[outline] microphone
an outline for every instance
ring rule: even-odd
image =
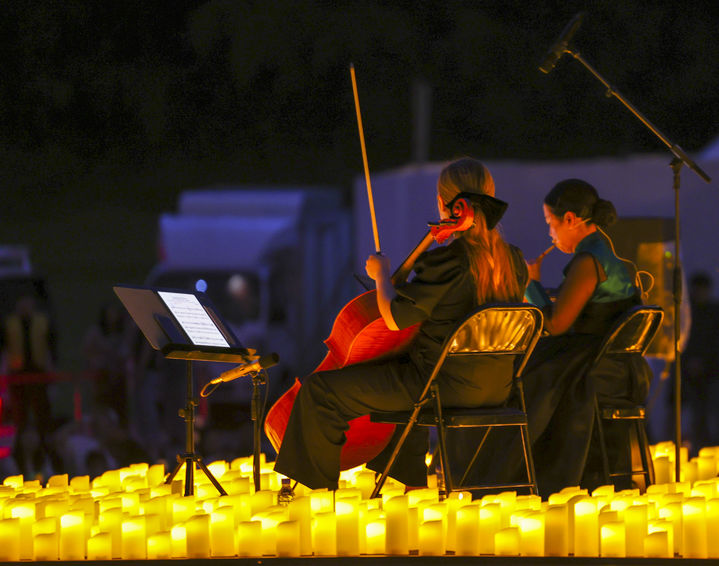
[[[558,39],[549,50],[539,67],[540,71],[546,74],[550,73],[554,68],[559,59],[563,56],[569,42],[577,31],[585,14],[581,12],[576,14],[566,26]]]
[[[257,372],[275,365],[279,362],[279,356],[275,352],[268,355],[262,356],[257,360],[251,363],[236,367],[223,373],[218,377],[209,382],[211,384],[216,384],[233,380],[248,374]]]

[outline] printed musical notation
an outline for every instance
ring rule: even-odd
[[[208,314],[196,296],[192,294],[162,291],[158,291],[158,293],[194,345],[203,346],[213,346],[231,348],[229,344]]]

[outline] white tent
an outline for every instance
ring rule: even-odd
[[[624,158],[599,158],[583,160],[531,162],[523,161],[485,161],[495,180],[497,197],[508,202],[510,206],[501,223],[506,239],[521,248],[527,258],[533,258],[547,248],[550,242],[541,207],[543,198],[556,182],[568,178],[581,178],[595,185],[601,197],[613,201],[620,217],[655,217],[674,218],[674,191],[670,153],[637,155]],[[373,174],[371,178],[381,249],[397,267],[427,232],[427,225],[421,220],[434,221],[437,217],[435,194],[437,177],[444,163],[426,163]],[[697,163],[713,180],[708,184],[686,166],[681,168],[680,185],[681,257],[685,275],[700,270],[709,271],[719,283],[719,158]],[[374,251],[374,247],[365,181],[363,176],[357,178],[354,186],[355,244],[355,270],[363,274],[365,258]],[[545,260],[542,280],[552,287],[561,281],[561,269],[569,258],[558,252],[553,252]]]

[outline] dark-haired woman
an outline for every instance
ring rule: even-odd
[[[641,303],[640,293],[626,262],[617,257],[603,229],[616,221],[616,211],[612,203],[599,197],[594,187],[582,180],[570,179],[558,183],[544,199],[543,210],[553,244],[564,253],[573,255],[564,270],[564,279],[553,303],[540,283],[541,259],[528,264],[531,280],[526,293],[527,300],[541,307],[545,314],[545,330],[549,335],[539,341],[524,373],[525,393],[540,493],[545,497],[567,486],[580,485],[590,488],[597,485],[601,463],[594,451],[590,451],[594,423],[593,394],[597,394],[600,402],[639,403],[646,397],[651,373],[645,361],[639,354],[626,363],[608,358],[585,379],[583,377],[603,338],[615,320],[628,309]],[[628,457],[628,439],[615,430],[612,438],[620,443],[615,452],[616,457]]]
[[[495,227],[507,204],[494,198],[494,182],[488,169],[476,159],[464,158],[448,164],[440,174],[437,186],[437,198],[440,217],[448,220],[453,203],[463,198],[474,211],[474,223],[467,230],[455,232],[450,243],[424,253],[414,265],[415,278],[397,289],[391,283],[389,260],[381,255],[372,255],[367,259],[366,272],[376,282],[378,309],[389,330],[397,330],[421,323],[419,332],[405,355],[313,374],[304,379],[293,406],[274,469],[310,488],[337,489],[340,469],[340,455],[349,421],[373,411],[411,410],[440,354],[444,339],[458,321],[480,304],[497,301],[514,302],[521,300],[527,281],[527,268],[518,249],[508,245]],[[512,382],[512,360],[498,356],[480,365],[453,360],[451,370],[441,372],[438,381],[443,402],[455,406],[498,405],[508,397]],[[425,457],[428,447],[426,432],[417,427],[407,439],[390,473],[394,478],[411,487],[426,485]],[[372,469],[383,470],[386,451],[368,464]]]

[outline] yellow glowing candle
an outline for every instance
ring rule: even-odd
[[[108,533],[99,532],[87,539],[87,560],[112,560],[112,544],[111,535]]]
[[[168,532],[159,532],[148,536],[147,541],[147,558],[150,560],[170,559],[172,557],[171,546],[171,534]]]
[[[442,555],[445,553],[444,538],[444,525],[442,520],[428,520],[419,525],[419,555]]]
[[[667,531],[656,531],[648,534],[644,540],[644,556],[647,558],[673,558],[673,553],[670,548]]]
[[[318,513],[333,512],[334,510],[334,503],[333,492],[325,490],[314,490],[310,492],[311,508],[313,515]]]
[[[561,504],[550,504],[545,513],[545,555],[550,556],[567,556],[569,552],[568,535],[568,524],[569,522],[567,504],[563,503]]]
[[[626,557],[639,557],[644,556],[644,539],[647,533],[648,507],[645,503],[628,506],[624,511],[625,532],[626,542]]]
[[[408,544],[410,552],[414,550],[417,551],[419,547],[419,526],[420,522],[419,515],[419,508],[415,506],[413,507],[408,507],[407,515],[408,523]]]
[[[709,499],[706,503],[706,515],[707,537],[707,558],[719,558],[719,499]]]
[[[599,550],[598,514],[596,504],[591,498],[586,497],[574,503],[574,556],[598,556]]]
[[[519,556],[519,551],[520,535],[518,527],[509,527],[498,530],[495,534],[494,546],[495,548],[494,554],[498,556]]]
[[[674,530],[675,532],[674,525],[671,521],[664,519],[659,519],[655,520],[648,521],[647,532],[647,539],[652,533],[662,532],[666,532],[666,543],[667,545],[666,552],[670,558],[674,556],[674,537],[675,539]],[[645,556],[649,556],[646,553],[647,545],[645,537]],[[655,538],[655,542],[650,544],[656,544],[656,536]]]
[[[366,534],[366,553],[372,555],[381,555],[385,554],[386,546],[386,519],[383,517],[376,517],[368,521],[365,528]]]
[[[235,535],[234,514],[231,508],[226,507],[222,507],[217,509],[210,514],[210,548],[211,556],[216,557],[231,557],[235,555],[237,546],[235,539]]]
[[[171,558],[187,558],[187,533],[185,524],[179,524],[171,527]]]
[[[620,521],[608,521],[601,526],[600,535],[601,557],[626,557],[626,537],[625,524]]]
[[[121,526],[123,515],[121,508],[115,507],[101,512],[98,518],[98,524],[101,531],[110,533],[112,542],[112,557],[117,559],[121,558],[122,552],[122,535]]]
[[[137,516],[128,518],[123,520],[121,526],[121,537],[122,559],[127,560],[142,560],[146,559],[146,551],[147,549],[145,516]]]
[[[337,555],[342,556],[354,556],[359,555],[359,520],[357,502],[350,500],[340,500],[335,502],[336,522]]]
[[[312,555],[311,512],[311,499],[307,496],[300,496],[292,500],[288,506],[289,519],[299,522],[299,533],[300,555]]]
[[[21,560],[31,560],[33,557],[33,543],[32,528],[35,518],[35,505],[34,501],[17,500],[7,504],[4,511],[5,515],[10,517],[19,519],[20,557]]]
[[[85,560],[85,545],[86,547],[84,520],[84,514],[79,512],[72,512],[64,514],[60,518],[59,556],[60,560]]]
[[[184,496],[171,499],[172,524],[178,524],[186,521],[195,514],[196,508],[196,499],[192,496]]]
[[[276,555],[279,557],[300,557],[300,531],[298,521],[288,520],[279,523],[276,528]]]
[[[704,498],[698,497],[690,497],[684,501],[682,510],[683,512],[683,543],[684,551],[683,556],[687,558],[707,558],[707,538],[706,515],[706,504]]]
[[[479,552],[482,554],[495,554],[495,534],[501,529],[501,503],[496,503],[489,503],[480,507],[479,514]]]
[[[44,560],[59,560],[59,539],[57,529],[57,519],[53,517],[36,520],[32,525],[33,547],[33,559],[37,561]]]
[[[386,512],[386,553],[392,555],[405,555],[409,553],[408,497],[405,495],[400,495],[391,498],[385,501],[383,506]]]
[[[42,533],[36,534],[33,538],[33,560],[38,561],[55,561],[59,559],[58,548],[58,538],[57,533],[53,532],[51,533]]]
[[[671,523],[672,527],[673,553],[683,556],[683,545],[682,510],[682,502],[672,502],[664,505],[659,509],[659,517],[664,519]]]
[[[539,511],[529,511],[526,516],[521,519],[519,523],[520,543],[520,554],[526,556],[543,556],[545,548],[545,525],[543,513]]]
[[[259,557],[262,553],[262,545],[261,541],[262,533],[262,523],[259,521],[242,521],[237,528],[237,534],[238,548],[237,555],[241,557]]]
[[[480,503],[473,503],[458,508],[456,513],[456,544],[455,553],[458,555],[470,555],[474,556],[479,554],[479,523]]]
[[[187,546],[187,558],[206,558],[210,557],[209,522],[209,516],[205,514],[199,514],[191,517],[185,522]]]
[[[314,526],[312,530],[313,538],[313,550],[315,555],[322,556],[333,556],[337,554],[336,517],[334,512],[323,512],[315,514],[314,520]]]
[[[85,475],[83,476],[79,476],[73,477],[70,481],[70,487],[73,492],[88,492],[90,489],[90,481],[89,476]]]
[[[0,520],[0,561],[15,562],[20,561],[20,520],[15,517],[10,519],[4,519]]]

